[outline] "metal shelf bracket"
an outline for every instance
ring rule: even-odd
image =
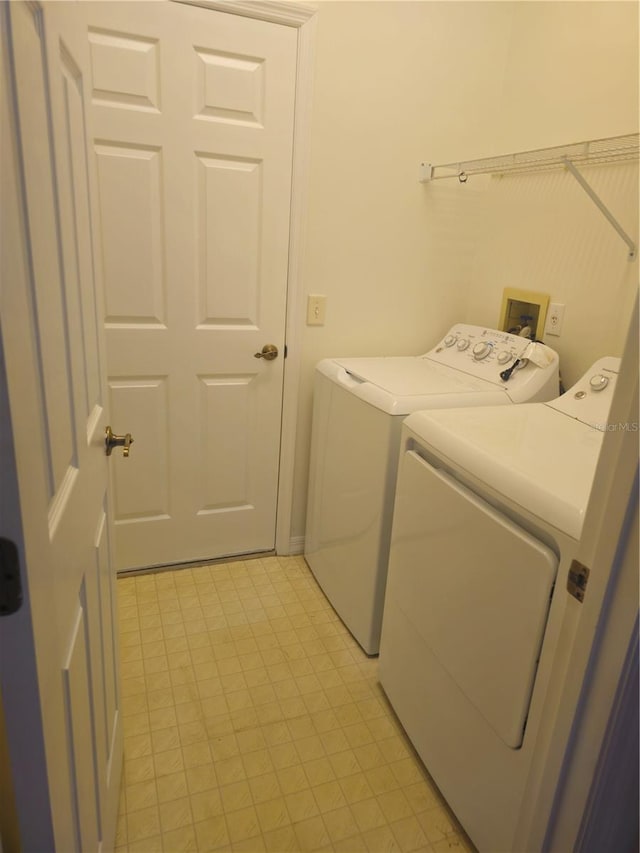
[[[583,189],[600,210],[629,248],[628,259],[633,261],[637,255],[637,248],[635,243],[622,227],[603,202],[589,184],[581,173],[567,157],[563,158],[566,167],[578,182]]]

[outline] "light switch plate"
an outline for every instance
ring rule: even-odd
[[[326,313],[326,296],[317,294],[308,294],[307,313],[307,325],[324,325]]]

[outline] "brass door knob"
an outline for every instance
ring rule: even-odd
[[[107,426],[105,430],[106,435],[105,442],[105,451],[107,456],[110,456],[114,447],[119,446],[123,446],[123,456],[128,458],[130,450],[130,446],[133,442],[130,432],[121,436],[114,434],[110,426]]]
[[[278,357],[278,349],[275,345],[271,344],[266,344],[261,351],[254,354],[254,358],[263,358],[268,361],[273,360]]]

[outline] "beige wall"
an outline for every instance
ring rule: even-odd
[[[297,439],[292,536],[296,540],[304,534],[314,364],[330,355],[381,355],[426,351],[449,325],[458,320],[496,325],[503,286],[525,286],[545,291],[567,305],[563,346],[570,376],[621,338],[620,310],[611,310],[606,291],[614,280],[616,298],[625,302],[638,266],[626,264],[625,248],[607,224],[577,185],[568,190],[569,207],[564,211],[567,175],[555,175],[553,189],[534,183],[522,194],[515,178],[420,184],[416,178],[421,160],[439,163],[637,131],[637,7],[635,3],[539,2],[338,2],[319,2],[313,111],[307,242],[302,272],[304,292],[328,295],[326,326],[304,328]],[[595,176],[628,229],[637,231],[637,183]],[[595,337],[580,332],[587,318],[600,318],[603,304],[609,304],[606,324]],[[567,221],[581,238],[568,253],[557,224]],[[539,260],[550,231],[557,238],[552,258],[535,268],[531,258]],[[597,240],[606,244],[602,251],[581,253],[586,241],[590,251]]]

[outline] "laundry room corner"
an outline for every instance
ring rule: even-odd
[[[560,355],[563,380],[568,387],[604,352],[619,356],[637,283],[637,261],[629,263],[624,245],[568,172],[502,177],[477,176],[467,181],[418,182],[420,163],[499,155],[513,151],[638,132],[638,9],[635,3],[472,3],[318,2],[307,222],[297,321],[302,328],[290,550],[302,552],[305,527],[314,367],[323,357],[422,354],[456,321],[496,326],[505,286],[549,293],[552,301],[567,305],[563,335],[546,340]],[[638,232],[638,163],[623,163],[604,169],[588,167],[586,175],[631,235]],[[326,296],[324,325],[306,326],[307,294]]]

